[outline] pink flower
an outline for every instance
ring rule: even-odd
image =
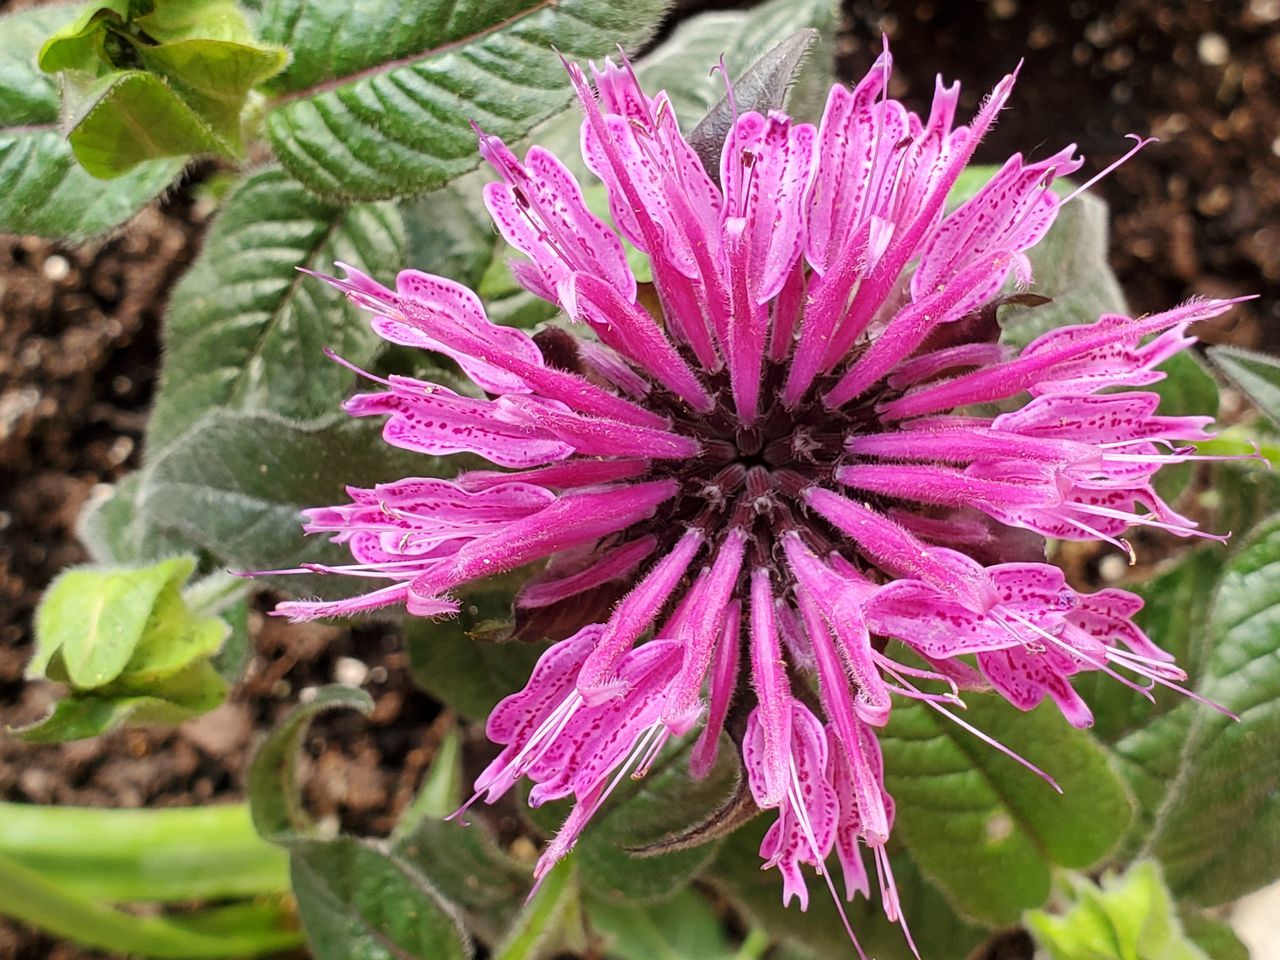
[[[539,563],[516,601],[518,617],[555,608],[562,624],[602,589],[620,599],[599,622],[579,622],[542,656],[526,687],[495,708],[486,730],[503,749],[475,785],[490,802],[527,777],[533,804],[570,796],[577,805],[537,867],[540,878],[569,847],[623,776],[641,776],[673,737],[693,737],[692,774],[709,771],[725,730],[734,730],[752,797],[777,817],[760,852],[803,908],[808,899],[802,870],[838,853],[848,895],[870,889],[859,848],[872,849],[887,913],[899,917],[885,846],[894,819],[874,730],[887,723],[895,693],[946,711],[960,687],[990,686],[1025,711],[1049,696],[1078,727],[1092,720],[1069,678],[1096,669],[1174,685],[1183,675],[1131,622],[1142,601],[1119,589],[1079,595],[1044,558],[1044,537],[1115,541],[1133,523],[1198,534],[1152,490],[1152,474],[1193,454],[1178,442],[1206,438],[1207,418],[1156,415],[1157,395],[1133,389],[1162,378],[1155,365],[1189,344],[1188,326],[1227,310],[1230,301],[1196,301],[1144,319],[1115,316],[1046,333],[1015,356],[998,344],[993,302],[1007,280],[1032,281],[1026,251],[1046,234],[1063,202],[1049,184],[1082,166],[1071,146],[1035,163],[1014,155],[979,193],[948,214],[946,196],[1006,101],[1015,77],[1004,78],[965,126],[954,122],[959,87],[939,85],[925,119],[887,97],[888,51],[855,89],[833,88],[818,128],[776,112],[739,115],[716,170],[707,171],[681,133],[666,94],[646,95],[627,67],[567,68],[583,106],[582,147],[588,166],[606,185],[616,231],[589,211],[576,179],[553,154],[534,146],[523,159],[483,132],[479,149],[501,176],[484,193],[498,230],[526,259],[514,268],[520,283],[563,309],[577,329],[549,328],[536,335],[490,323],[476,294],[446,279],[405,270],[391,290],[352,268],[332,282],[369,313],[383,338],[451,357],[476,385],[468,394],[401,376],[347,402],[351,414],[386,416],[386,442],[426,454],[475,453],[500,468],[350,490],[351,504],[308,511],[308,529],[349,545],[355,563],[321,571],[373,578],[382,588],[350,601],[282,603],[278,612],[300,619],[350,614],[396,603],[423,617],[452,613],[468,583]],[[654,298],[641,297],[619,234],[651,259]],[[885,640],[896,637],[930,667],[911,667],[890,657]],[[978,413],[997,400],[1008,413]]]

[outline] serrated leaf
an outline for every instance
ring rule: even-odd
[[[1178,758],[1177,773],[1157,818],[1155,831],[1147,846],[1162,862],[1171,887],[1180,895],[1204,905],[1230,901],[1275,879],[1280,872],[1280,518],[1275,517],[1261,525],[1226,565],[1208,618],[1209,650],[1198,692],[1240,715],[1240,723],[1201,706],[1194,713]]]
[[[1023,910],[1043,904],[1049,896],[1052,866],[1091,867],[1119,841],[1130,818],[1130,800],[1102,751],[1085,732],[1071,728],[1050,702],[1024,714],[996,696],[970,696],[964,720],[1051,773],[1064,790],[1061,796],[1021,766],[921,703],[897,704],[881,740],[885,756],[886,783],[898,806],[895,836],[905,843],[923,872],[940,887],[960,913],[992,925],[1014,922]]]
[[[1024,921],[1033,938],[1052,960],[1213,960],[1183,934],[1169,894],[1154,863],[1147,861],[1132,866],[1122,877],[1104,876],[1100,888],[1085,878],[1073,878],[1070,885],[1075,903],[1061,916],[1036,910],[1028,913]]]
[[[495,4],[467,0],[428,10],[406,0],[387,0],[367,5],[352,19],[349,5],[334,0],[324,3],[279,0],[265,4],[258,28],[263,39],[292,48],[295,60],[269,87],[277,93],[265,121],[277,157],[290,173],[321,195],[376,200],[434,189],[480,164],[470,120],[503,139],[516,140],[569,103],[572,89],[553,48],[572,60],[607,55],[618,43],[631,48],[647,39],[666,5],[659,0],[640,0],[624,7],[595,0],[508,0]]]
[[[818,32],[818,41],[797,77],[794,73],[788,112],[800,119],[814,120],[834,79],[829,46],[836,6],[828,0],[773,0],[746,11],[710,11],[682,21],[667,40],[641,60],[636,71],[649,93],[666,89],[685,129],[713,109],[725,94],[723,77],[709,73],[723,55],[732,76],[738,74],[763,57],[783,37],[811,28]],[[718,160],[709,170],[719,170]]]
[[[302,562],[349,562],[349,550],[322,537],[306,537],[302,531],[301,509],[347,501],[346,485],[367,486],[409,476],[452,475],[456,466],[446,460],[403,452],[381,441],[377,425],[339,415],[340,419],[302,427],[275,415],[241,413],[224,410],[210,413],[179,441],[172,444],[145,472],[138,507],[151,524],[176,531],[189,543],[197,545],[236,571],[295,567]],[[330,596],[368,586],[343,577],[287,576],[271,581],[296,593],[321,591]]]
[[[710,108],[689,134],[688,141],[697,153],[705,169],[718,181],[723,146],[740,113],[752,111],[765,115],[772,110],[781,110],[785,105],[787,94],[804,59],[818,41],[819,35],[816,29],[808,28],[793,33],[772,47],[734,80],[732,101],[727,93]]]
[[[326,345],[357,365],[368,364],[380,346],[377,336],[337,290],[296,270],[301,267],[330,272],[336,259],[362,266],[384,278],[399,268],[403,254],[403,229],[394,205],[359,205],[344,209],[321,202],[274,168],[251,175],[231,194],[209,233],[201,256],[175,289],[167,311],[166,360],[147,438],[151,457],[213,408],[228,407],[307,418],[332,414],[349,392],[354,375],[323,355]]]
[[[55,80],[39,71],[34,60],[43,40],[74,16],[71,7],[45,6],[0,17],[5,42],[0,45],[0,233],[35,234],[79,243],[123,223],[175,179],[185,163],[182,159],[164,159],[145,164],[123,177],[106,184],[94,178],[77,163],[59,127],[59,94]]]
[[[795,953],[816,960],[854,955],[843,925],[822,880],[806,868],[805,877],[810,889],[810,908],[804,912],[782,905],[782,881],[776,870],[762,870],[758,849],[773,816],[766,814],[726,839],[705,878],[718,890],[723,892],[736,908]],[[903,910],[922,957],[940,960],[959,960],[986,937],[986,931],[957,916],[936,888],[927,882],[904,850],[893,853],[891,861]],[[886,919],[877,895],[872,901],[860,897],[844,907],[865,954],[878,960],[915,960],[901,929]],[[837,862],[832,875],[840,892],[840,868]]]
[[[292,886],[313,953],[318,960],[467,960],[474,954],[457,914],[424,877],[402,860],[376,846],[349,837],[327,842],[310,841],[296,844],[292,850]]]
[[[367,715],[373,708],[372,698],[362,689],[332,685],[321,688],[314,698],[295,707],[281,724],[275,727],[257,750],[250,765],[247,778],[247,794],[255,827],[260,835],[273,842],[288,843],[313,836],[317,828],[304,808],[296,778],[297,756],[301,741],[311,721],[321,713],[339,709],[354,709]]]
[[[1273,423],[1280,424],[1280,359],[1265,354],[1226,345],[1209,347],[1208,354],[1213,363],[1229,380],[1243,391]]]

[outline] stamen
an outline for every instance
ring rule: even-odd
[[[1153,137],[1144,138],[1131,132],[1125,137],[1135,141],[1135,145],[1120,158],[1075,190],[1060,202],[1060,207],[1066,205],[1126,162],[1149,144],[1159,142],[1157,138]]]

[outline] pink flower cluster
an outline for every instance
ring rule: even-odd
[[[587,166],[606,185],[614,227],[590,212],[575,176],[550,152],[534,146],[523,159],[483,132],[479,148],[501,177],[484,194],[497,229],[524,258],[515,277],[577,323],[531,334],[491,323],[475,293],[447,279],[405,270],[390,290],[355,269],[331,281],[368,312],[382,338],[452,358],[477,388],[465,393],[404,376],[347,402],[351,414],[384,416],[387,443],[428,454],[474,453],[500,468],[350,490],[351,503],[309,511],[307,529],[348,545],[355,563],[321,570],[376,579],[381,588],[349,601],[282,603],[279,612],[298,618],[346,615],[398,603],[422,617],[454,613],[468,583],[539,563],[515,601],[519,616],[555,609],[562,625],[603,591],[618,601],[592,622],[578,622],[544,653],[525,688],[494,709],[486,730],[503,751],[476,782],[477,796],[492,801],[528,777],[532,805],[569,796],[574,810],[538,865],[539,878],[564,855],[623,776],[642,776],[673,737],[692,740],[691,774],[706,775],[724,741],[735,742],[755,804],[776,818],[759,852],[783,876],[785,897],[808,903],[801,865],[818,867],[835,851],[849,895],[870,890],[860,848],[872,850],[886,912],[899,912],[885,848],[894,820],[875,731],[887,722],[895,693],[949,713],[960,689],[993,688],[1023,711],[1050,697],[1077,727],[1092,717],[1070,680],[1101,669],[1144,691],[1153,682],[1175,685],[1184,675],[1132,622],[1141,600],[1117,588],[1080,595],[1045,558],[1045,537],[1114,542],[1135,523],[1191,536],[1197,525],[1165,504],[1151,485],[1159,467],[1191,458],[1210,418],[1159,416],[1156,394],[1136,389],[1163,377],[1156,365],[1189,345],[1188,326],[1227,310],[1229,301],[1196,301],[1144,319],[1114,315],[1047,333],[1019,352],[1001,344],[994,312],[1006,283],[1032,281],[1027,250],[1046,234],[1063,202],[1050,184],[1082,166],[1072,146],[1034,162],[1014,154],[981,190],[948,214],[946,198],[1009,95],[1015,77],[1004,78],[966,125],[954,122],[959,88],[940,83],[924,119],[887,96],[888,51],[855,88],[834,87],[818,127],[775,113],[741,112],[724,142],[719,170],[707,170],[682,134],[666,94],[646,95],[626,65],[568,69],[585,113],[581,139]],[[648,256],[653,285],[642,289],[629,267],[623,239]]]

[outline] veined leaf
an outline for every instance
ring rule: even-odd
[[[963,719],[1050,773],[1063,788],[1062,796],[1014,761],[920,703],[898,703],[882,738],[887,785],[898,806],[895,833],[908,847],[922,871],[942,889],[959,913],[992,925],[1014,922],[1023,910],[1042,905],[1049,896],[1052,866],[1088,867],[1102,859],[1121,837],[1130,817],[1130,800],[1103,753],[1085,732],[1071,728],[1050,702],[1024,714],[996,696],[970,696]]]
[[[1210,644],[1197,692],[1240,715],[1238,722],[1197,704],[1177,755],[1176,770],[1146,849],[1159,857],[1173,891],[1205,905],[1230,901],[1280,876],[1280,516],[1265,522],[1228,562],[1213,601],[1207,624]]]
[[[515,140],[568,104],[572,89],[553,48],[572,60],[609,54],[618,43],[631,48],[647,39],[664,8],[663,0],[644,0],[620,6],[599,0],[512,0],[422,4],[404,0],[387,0],[363,5],[355,17],[348,2],[279,0],[265,4],[258,28],[263,39],[291,48],[294,62],[268,86],[275,94],[265,123],[277,157],[291,174],[323,196],[376,200],[434,189],[480,164],[470,121],[503,138]]]
[[[173,181],[184,165],[185,159],[171,158],[149,162],[108,184],[94,178],[78,164],[59,126],[59,95],[55,80],[39,71],[34,60],[43,40],[74,16],[72,7],[57,5],[25,10],[0,18],[5,41],[0,46],[0,233],[35,234],[79,243],[120,225]]]
[[[210,231],[200,258],[175,289],[167,313],[165,366],[147,437],[151,459],[204,414],[222,406],[305,419],[333,414],[349,391],[354,375],[323,355],[328,346],[355,364],[368,364],[381,343],[368,324],[335,288],[297,271],[300,266],[330,273],[335,259],[365,267],[384,278],[398,270],[403,256],[403,229],[394,205],[359,205],[344,209],[319,201],[275,168],[249,176],[229,198]]]
[[[1280,359],[1268,355],[1231,346],[1215,346],[1208,349],[1209,355],[1215,366],[1219,369],[1255,403],[1261,411],[1275,423],[1280,424]]]

